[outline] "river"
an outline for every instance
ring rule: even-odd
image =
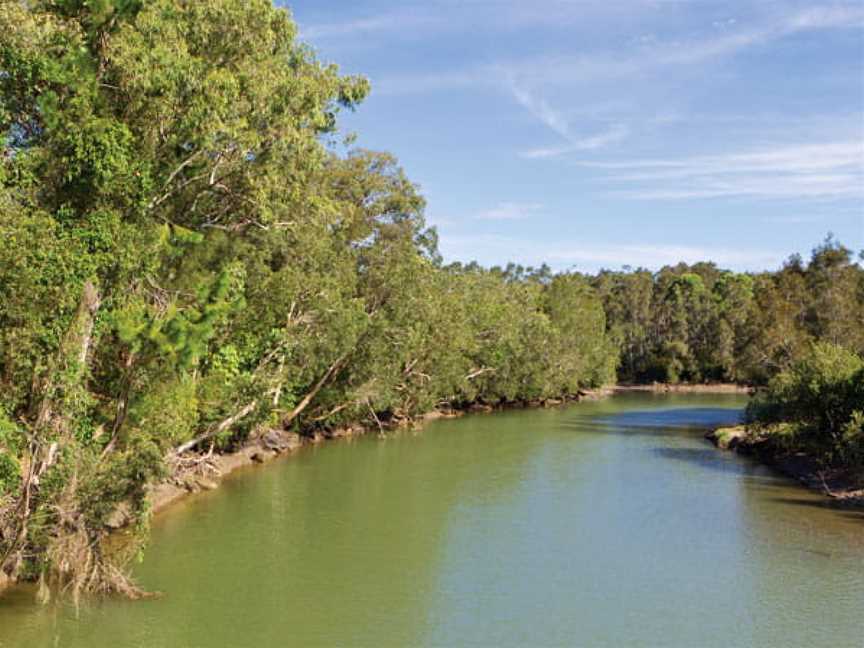
[[[219,490],[194,496],[154,519],[152,543],[137,570],[139,582],[163,596],[138,603],[115,599],[37,606],[32,588],[18,588],[0,600],[0,647],[135,648],[310,646],[660,646],[861,647],[864,643],[864,512],[831,509],[822,499],[760,465],[715,449],[701,438],[706,429],[736,422],[746,401],[739,395],[629,394],[555,409],[511,411],[432,422],[423,429],[316,446],[287,459],[230,477]]]

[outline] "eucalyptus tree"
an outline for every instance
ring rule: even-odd
[[[296,42],[296,27],[288,14],[263,0],[39,1],[0,2],[0,133],[3,139],[0,257],[4,297],[0,351],[6,427],[12,424],[19,441],[2,441],[22,475],[17,494],[4,508],[0,533],[0,568],[12,575],[29,572],[59,575],[82,589],[125,588],[126,582],[101,551],[102,523],[119,501],[126,501],[143,520],[145,485],[160,471],[162,455],[175,444],[220,430],[258,408],[260,393],[231,413],[231,400],[206,377],[245,370],[247,383],[274,381],[267,370],[282,361],[284,341],[277,333],[239,359],[237,346],[223,345],[230,320],[244,309],[248,267],[234,251],[264,231],[301,240],[329,214],[313,180],[328,159],[320,138],[334,129],[337,110],[360,102],[368,89],[365,80],[340,76],[334,67],[318,63],[309,49]]]

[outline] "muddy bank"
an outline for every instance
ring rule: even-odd
[[[803,485],[832,499],[839,505],[845,506],[864,507],[864,483],[850,472],[841,468],[826,468],[813,457],[801,452],[792,452],[780,447],[772,439],[749,433],[745,425],[727,428],[720,428],[706,434],[706,438],[721,450],[732,451],[745,456],[750,456],[767,465],[798,481]]]
[[[151,489],[149,497],[152,513],[157,513],[189,495],[218,488],[222,479],[239,469],[267,463],[277,458],[293,454],[306,446],[319,444],[327,441],[355,437],[370,432],[369,428],[356,425],[304,436],[292,431],[272,429],[253,435],[244,445],[230,453],[192,454],[175,460],[170,478],[156,485]],[[128,521],[123,511],[119,511],[109,523],[112,528],[122,528]],[[423,419],[446,418],[449,414],[434,412]]]
[[[580,393],[565,397],[491,404],[474,403],[458,408],[431,411],[411,421],[401,421],[385,424],[384,429],[355,425],[304,435],[284,430],[272,429],[254,434],[243,446],[231,453],[195,454],[176,459],[169,479],[153,487],[150,493],[151,510],[155,513],[194,493],[218,488],[221,479],[241,468],[267,463],[279,457],[292,454],[306,446],[334,440],[356,437],[370,432],[379,433],[408,425],[416,427],[434,420],[459,417],[467,413],[484,413],[509,409],[554,407],[584,400],[597,400],[608,397],[615,392],[614,386],[580,391]],[[129,521],[121,509],[110,521],[110,528],[121,528]]]
[[[191,494],[218,488],[221,479],[241,468],[267,463],[281,456],[290,455],[304,447],[336,439],[356,437],[373,431],[378,433],[383,430],[355,425],[328,431],[318,431],[312,434],[304,435],[284,430],[272,429],[253,434],[243,446],[230,453],[194,454],[175,459],[169,479],[152,487],[150,494],[151,509],[155,514]],[[472,403],[459,408],[431,411],[410,422],[398,422],[385,425],[386,431],[407,425],[420,426],[432,420],[458,417],[468,413],[488,413],[508,409],[555,407],[579,401],[604,399],[620,391],[691,391],[705,393],[746,393],[746,389],[736,385],[655,385],[611,386],[594,389],[581,390],[576,394],[555,398],[508,402],[494,404]],[[111,528],[122,528],[128,521],[125,511],[119,510],[108,523]]]
[[[732,383],[688,383],[674,384],[657,382],[648,384],[629,384],[617,385],[613,388],[613,392],[640,392],[673,393],[738,394],[750,394],[754,390],[749,386]]]

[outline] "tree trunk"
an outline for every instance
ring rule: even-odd
[[[174,454],[178,455],[188,451],[204,441],[217,436],[230,428],[249,414],[257,407],[257,401],[252,401],[230,417],[224,419],[216,425],[212,427],[206,432],[174,449]]]
[[[333,363],[315,385],[311,391],[307,393],[297,406],[284,418],[282,422],[285,428],[289,425],[304,411],[325,385],[338,373],[350,352],[345,352]]]
[[[65,393],[82,382],[86,376],[87,361],[91,348],[95,317],[102,302],[95,285],[88,281],[84,285],[79,306],[41,389],[41,400],[35,419],[29,450],[29,464],[15,511],[13,527],[1,535],[12,538],[0,559],[0,569],[14,578],[21,563],[21,553],[25,548],[30,520],[38,494],[40,477],[55,463],[62,445],[69,442],[70,425],[62,403],[57,402],[58,391]],[[62,386],[61,379],[67,383]]]

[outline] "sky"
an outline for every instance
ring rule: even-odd
[[[355,111],[341,114],[341,129],[357,135],[356,147],[393,152],[427,199],[427,220],[439,230],[441,252],[447,261],[478,261],[486,266],[513,262],[591,272],[628,266],[656,269],[680,261],[713,260],[723,267],[739,270],[774,269],[795,251],[805,256],[830,233],[850,248],[864,249],[864,2],[661,0],[428,0],[422,2],[318,0],[286,2],[300,28],[300,39],[312,45],[321,60],[338,64],[343,72],[368,76],[373,92]]]

